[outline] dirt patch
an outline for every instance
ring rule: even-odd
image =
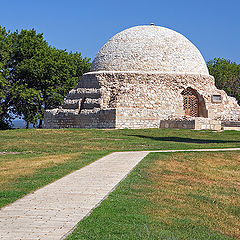
[[[37,157],[29,158],[17,158],[16,160],[8,162],[3,162],[0,166],[0,170],[1,174],[0,179],[0,184],[7,183],[5,182],[10,182],[19,177],[29,175],[40,169],[45,168],[62,163],[78,155],[80,153],[70,153],[72,154],[52,155],[47,155]]]

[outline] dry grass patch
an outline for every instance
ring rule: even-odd
[[[172,224],[173,219],[182,219],[186,218],[209,228],[215,231],[218,231],[229,236],[240,238],[240,183],[239,185],[240,175],[239,170],[240,156],[240,152],[214,153],[208,153],[182,153],[166,154],[164,158],[159,159],[159,161],[155,161],[147,171],[154,184],[148,187],[155,190],[149,192],[147,198],[151,200],[155,207],[149,210],[149,214],[160,221],[170,225]]]
[[[4,184],[10,182],[11,182],[20,177],[29,175],[34,173],[34,172],[43,168],[47,168],[64,162],[70,160],[80,154],[78,153],[72,153],[68,154],[64,154],[52,155],[45,154],[40,156],[34,157],[28,157],[22,158],[24,157],[20,156],[14,159],[2,161],[0,163],[0,170],[1,174],[0,179],[0,184]]]

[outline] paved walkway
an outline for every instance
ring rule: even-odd
[[[38,239],[49,240],[55,240],[64,239],[65,236],[74,229],[78,222],[91,213],[92,210],[100,204],[102,200],[106,198],[110,192],[114,190],[121,180],[125,178],[136,165],[150,152],[171,152],[194,151],[223,151],[240,150],[239,148],[229,149],[213,149],[179,150],[140,151],[138,152],[118,152],[110,154],[98,160],[87,166],[80,169],[40,189],[5,207],[0,210],[0,239],[9,240],[19,239],[30,240]]]

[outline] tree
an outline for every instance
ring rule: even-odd
[[[227,94],[231,96],[236,98],[238,102],[239,105],[240,103],[240,64],[238,65],[237,63],[221,58],[214,58],[214,59],[207,62],[207,64],[209,71],[210,75],[214,76],[217,88],[225,90]]]
[[[0,129],[5,129],[10,128],[11,122],[11,115],[9,109],[11,106],[11,83],[9,78],[11,61],[12,61],[13,47],[13,43],[14,35],[9,32],[6,31],[6,29],[0,26]]]
[[[11,90],[12,108],[15,115],[22,116],[27,123],[27,128],[31,122],[35,125],[39,119],[39,127],[42,127],[43,114],[45,109],[53,108],[60,105],[68,91],[76,85],[83,73],[89,71],[90,67],[90,59],[82,58],[80,53],[69,53],[64,50],[59,50],[48,45],[44,39],[42,34],[37,34],[33,28],[32,30],[23,30],[19,33],[17,30],[14,34],[13,43],[14,48],[13,51],[11,65],[10,63],[8,78],[11,84]]]
[[[82,58],[80,53],[68,53],[63,50],[58,50],[52,47],[49,51],[49,55],[47,56],[42,65],[44,70],[42,72],[46,73],[39,79],[39,88],[42,94],[42,100],[40,103],[41,108],[40,117],[40,128],[41,126],[41,120],[43,117],[44,110],[54,108],[62,104],[64,98],[69,91],[71,89],[76,86],[77,83],[82,75],[90,70],[90,64],[89,59]]]
[[[38,119],[38,110],[37,105],[39,98],[39,91],[35,87],[33,82],[30,81],[32,80],[24,77],[21,72],[21,69],[24,64],[31,59],[43,49],[48,47],[47,41],[44,41],[42,34],[36,34],[36,32],[33,28],[32,30],[23,30],[19,33],[20,32],[16,31],[12,34],[15,38],[12,38],[13,45],[13,49],[11,59],[9,66],[9,73],[8,78],[11,85],[11,112],[16,115],[23,118],[27,123],[27,129],[30,123],[36,124]]]

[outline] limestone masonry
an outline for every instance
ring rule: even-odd
[[[44,122],[45,128],[157,128],[169,128],[211,129],[216,130],[240,127],[240,107],[235,99],[229,96],[222,90],[216,89],[214,78],[209,75],[204,59],[198,49],[187,39],[182,35],[172,30],[158,26],[137,26],[118,33],[105,44],[94,59],[89,73],[84,74],[77,86],[69,92],[64,101],[62,106],[56,109],[45,111]]]

